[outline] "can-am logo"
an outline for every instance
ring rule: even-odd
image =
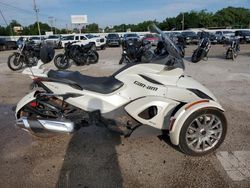
[[[158,89],[158,88],[153,86],[147,85],[137,81],[134,81],[134,84],[143,88],[155,91],[159,90]]]

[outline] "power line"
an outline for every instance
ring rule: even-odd
[[[14,6],[10,4],[6,3],[0,2],[0,4],[4,5],[4,6],[12,8],[26,13],[28,14],[32,14],[33,16],[33,12],[29,10]],[[39,15],[45,18],[46,16],[46,18],[51,17],[51,15],[47,15],[47,14],[40,13]],[[60,18],[56,18],[59,22],[60,20],[64,22],[68,22],[68,20]]]

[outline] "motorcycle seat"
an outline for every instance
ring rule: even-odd
[[[123,83],[115,78],[114,76],[104,77],[95,77],[84,75],[77,71],[73,72],[74,71],[60,71],[50,70],[48,73],[48,78],[58,79],[59,83],[61,79],[65,80],[69,80],[71,84],[73,82],[80,86],[83,89],[91,91],[98,93],[104,94],[108,94],[113,92],[123,86]]]

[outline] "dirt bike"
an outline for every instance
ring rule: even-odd
[[[184,73],[185,66],[180,54],[178,47],[158,28],[152,24],[150,31],[160,34],[163,47],[167,53],[159,55],[149,63],[141,63],[137,64],[131,63],[126,65],[110,76],[106,77],[95,77],[83,75],[78,72],[66,71],[45,70],[37,67],[25,69],[24,74],[28,74],[33,80],[33,90],[19,101],[15,109],[15,114],[17,121],[17,126],[35,135],[40,136],[46,133],[73,133],[83,126],[92,125],[103,126],[114,132],[118,133],[126,137],[132,136],[138,132],[146,129],[157,135],[168,134],[173,145],[178,145],[185,154],[194,155],[204,155],[210,153],[220,146],[225,137],[227,129],[227,122],[224,114],[224,110],[215,97],[207,88]]]

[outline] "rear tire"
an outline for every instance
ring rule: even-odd
[[[148,63],[152,60],[153,56],[153,53],[151,51],[147,51],[142,55],[141,60],[141,62],[144,63]]]
[[[94,51],[88,56],[87,60],[88,64],[91,63],[89,64],[97,63],[99,59],[99,54],[95,51]]]
[[[182,151],[186,154],[194,156],[202,156],[212,152],[218,148],[221,145],[225,138],[227,130],[227,122],[225,117],[223,113],[219,109],[211,108],[205,108],[197,111],[191,114],[184,123],[181,129],[179,141],[179,146]]]
[[[55,56],[54,61],[54,65],[60,70],[64,70],[69,68],[70,67],[70,63],[68,58],[63,54],[59,54]]]
[[[14,53],[12,54],[8,57],[8,63],[7,61],[8,66],[11,70],[16,71],[22,69],[23,64],[24,62],[23,57],[19,57],[19,54]]]
[[[193,63],[196,63],[203,59],[205,55],[205,51],[202,49],[196,49],[193,53],[191,60]]]
[[[125,58],[123,57],[125,56],[122,56],[119,62],[120,65],[123,63]]]
[[[101,45],[101,50],[105,50],[106,48],[106,46],[104,44],[102,47]]]

